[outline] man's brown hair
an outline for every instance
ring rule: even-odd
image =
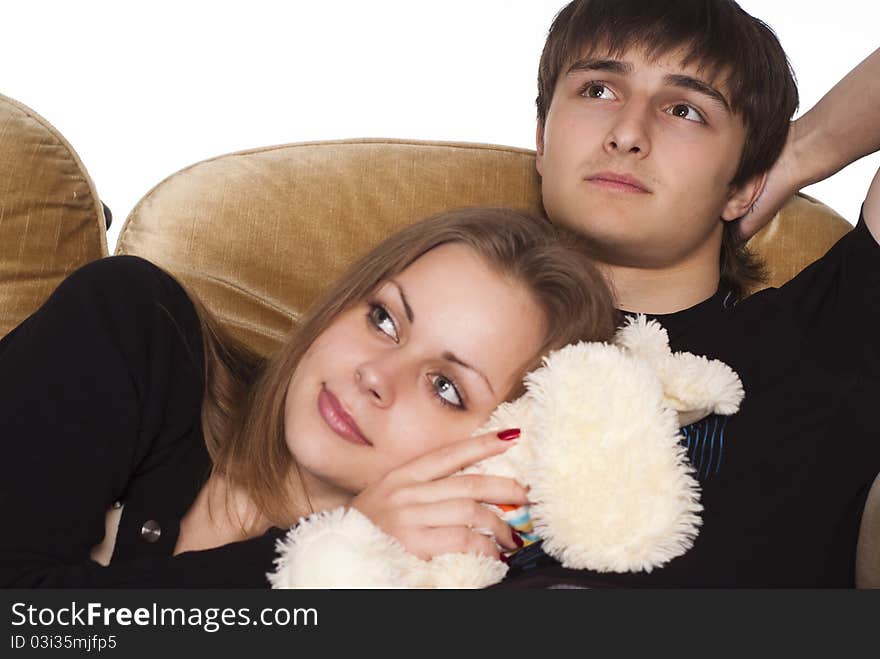
[[[742,118],[746,132],[742,155],[731,185],[735,187],[770,169],[783,149],[789,129],[789,122],[798,105],[798,92],[789,62],[775,34],[766,24],[746,13],[733,0],[575,0],[559,11],[551,26],[539,65],[537,106],[539,122],[545,122],[557,81],[575,61],[585,55],[599,53],[619,57],[632,48],[643,48],[650,59],[680,49],[685,53],[682,66],[695,65],[711,80],[719,79],[731,110]],[[748,250],[738,231],[738,222],[725,222],[720,260],[722,285],[731,289],[738,298],[744,295],[752,285],[764,279],[763,263]]]

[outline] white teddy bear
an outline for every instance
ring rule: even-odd
[[[712,413],[727,415],[737,412],[744,393],[739,377],[724,363],[670,350],[666,330],[641,316],[629,320],[610,344],[581,342],[553,352],[525,379],[526,393],[514,402],[502,404],[478,433],[513,427],[522,429],[514,447],[465,471],[512,477],[530,488],[531,507],[512,514],[495,509],[513,525],[527,530],[529,516],[535,534],[543,540],[543,550],[566,567],[606,572],[649,571],[690,549],[701,525],[699,487],[680,441],[679,428]],[[275,572],[268,575],[273,588],[482,588],[502,580],[508,569],[503,562],[482,555],[448,554],[425,561],[413,556],[356,509],[342,507],[305,518],[279,542]]]

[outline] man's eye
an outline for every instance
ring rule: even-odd
[[[585,87],[582,92],[583,96],[596,99],[614,99],[615,97],[609,88],[604,84],[592,82]]]
[[[392,317],[385,307],[376,303],[369,304],[368,320],[373,326],[396,342],[400,341],[397,328]]]
[[[445,376],[438,374],[434,374],[429,376],[434,393],[440,400],[444,404],[461,410],[464,406],[460,394],[454,382]]]
[[[669,113],[677,117],[696,122],[705,123],[705,120],[701,113],[695,108],[687,104],[680,103],[673,106],[669,109]]]

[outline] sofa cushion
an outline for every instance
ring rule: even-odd
[[[334,142],[292,144],[234,153],[201,162],[170,176],[148,192],[131,213],[121,231],[116,253],[141,255],[172,271],[216,313],[228,330],[265,355],[278,346],[300,316],[323,290],[353,261],[394,230],[410,222],[450,208],[483,205],[510,206],[540,213],[539,185],[532,151],[485,145],[384,140],[349,140]]]
[[[64,277],[77,267],[108,254],[102,206],[93,184],[80,159],[66,140],[44,119],[22,104],[0,94],[0,338],[41,305]]]

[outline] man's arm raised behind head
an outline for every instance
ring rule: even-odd
[[[806,186],[827,178],[855,160],[880,149],[880,71],[880,48],[870,55],[839,82],[811,109],[792,124],[786,145],[779,159],[769,173],[765,188],[751,212],[741,220],[740,231],[749,238],[768,222],[791,195]],[[873,236],[880,236],[880,231],[869,223]],[[871,190],[880,188],[875,177]],[[873,195],[880,196],[880,189]]]

